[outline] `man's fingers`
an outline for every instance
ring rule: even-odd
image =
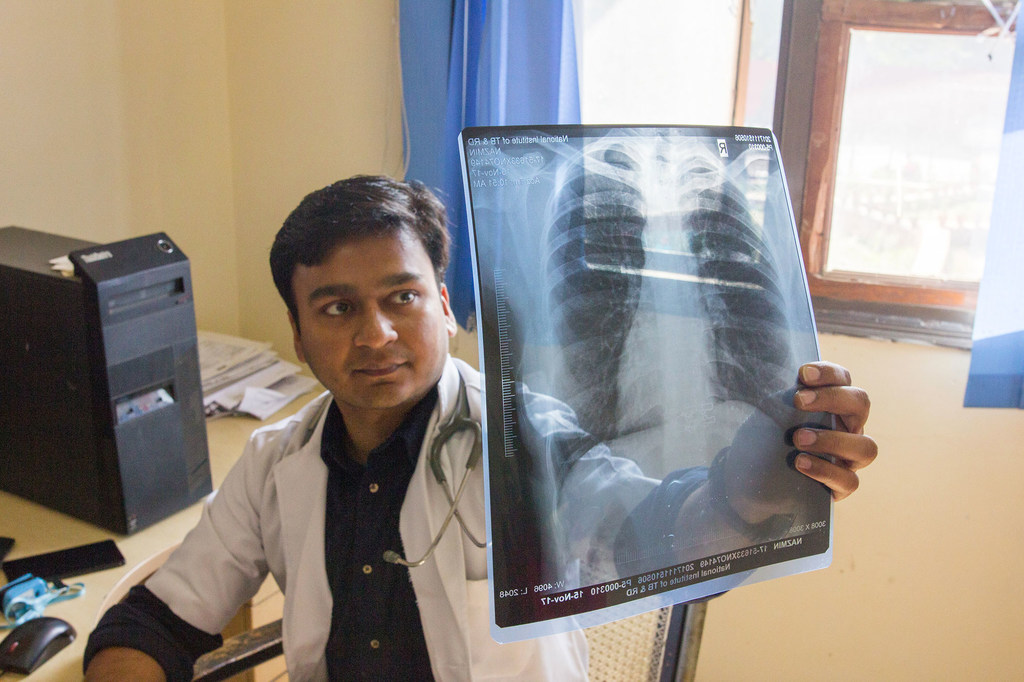
[[[794,399],[795,407],[812,412],[828,412],[841,418],[843,429],[856,434],[862,433],[870,411],[870,399],[865,391],[857,387],[842,385],[832,385],[797,389]]]
[[[836,431],[802,428],[796,431],[793,436],[794,445],[804,451],[820,454],[830,455],[845,463],[846,467],[852,471],[856,471],[869,465],[877,458],[878,450],[876,442],[869,436]]]
[[[807,412],[824,412],[837,416],[839,430],[800,428],[793,435],[794,445],[804,451],[796,457],[795,463],[798,470],[831,489],[834,500],[841,500],[853,493],[859,486],[859,478],[856,472],[872,463],[877,456],[877,443],[863,433],[870,410],[870,399],[864,390],[853,386],[850,374],[844,367],[827,362],[816,362],[803,365],[799,371],[800,386],[794,396],[794,406]],[[832,456],[834,463],[808,453]]]
[[[859,486],[859,479],[856,473],[847,468],[806,453],[802,453],[796,457],[795,462],[797,469],[809,477],[827,486],[832,492],[833,499],[837,501],[844,499],[857,490]]]
[[[831,385],[848,386],[853,382],[848,370],[839,365],[824,361],[819,361],[802,365],[798,373],[801,385],[812,387],[817,386],[827,386]]]

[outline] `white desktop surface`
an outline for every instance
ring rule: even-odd
[[[45,615],[65,619],[78,631],[76,640],[26,678],[10,672],[3,675],[3,682],[30,679],[34,682],[82,680],[82,657],[87,639],[98,617],[98,610],[105,596],[120,578],[135,565],[182,539],[200,518],[203,500],[133,535],[123,536],[0,490],[0,535],[14,538],[16,542],[7,558],[14,559],[112,538],[126,559],[126,566],[66,579],[67,583],[81,582],[85,585],[86,593],[78,598],[46,606]],[[322,392],[318,385],[312,392],[303,395],[266,421],[243,417],[227,417],[206,422],[213,488],[222,482],[228,471],[241,454],[245,444],[252,431],[294,413]],[[10,631],[0,629],[0,640]]]

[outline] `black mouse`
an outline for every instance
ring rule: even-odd
[[[13,629],[0,644],[0,670],[14,672],[27,675],[75,640],[76,631],[70,624],[61,619],[43,616],[28,621]]]

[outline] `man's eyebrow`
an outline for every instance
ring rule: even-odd
[[[358,289],[350,284],[338,283],[333,283],[316,287],[309,295],[307,300],[311,303],[321,298],[330,297],[349,297],[354,296],[358,293]],[[400,286],[414,282],[426,281],[422,275],[412,272],[399,272],[384,277],[378,281],[378,286],[385,288]]]
[[[328,284],[315,288],[309,295],[307,300],[311,303],[321,298],[330,297],[347,297],[355,294],[356,288],[346,284]]]
[[[424,280],[423,276],[417,273],[411,272],[400,272],[385,277],[380,280],[381,287],[388,287],[399,286],[413,282],[418,282]]]

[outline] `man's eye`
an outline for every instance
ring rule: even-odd
[[[323,309],[326,314],[334,316],[341,315],[349,311],[350,309],[350,304],[343,302],[333,302]]]
[[[398,302],[404,304],[410,303],[414,301],[417,297],[417,293],[413,291],[404,291],[398,293],[395,297]]]

